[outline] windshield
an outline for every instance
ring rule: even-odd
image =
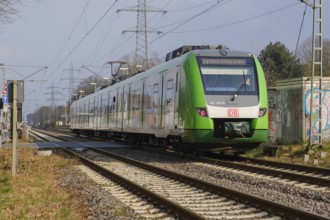
[[[200,57],[199,62],[205,91],[206,95],[218,94],[222,94],[226,95],[229,94],[234,95],[235,93],[239,93],[239,95],[252,95],[257,94],[257,86],[256,81],[257,81],[253,58],[213,58]]]

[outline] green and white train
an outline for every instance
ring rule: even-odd
[[[133,141],[172,146],[180,150],[189,151],[195,150],[200,151],[214,150],[222,152],[227,151],[238,153],[250,150],[267,141],[268,131],[268,105],[266,83],[262,68],[256,57],[248,53],[239,51],[233,51],[226,48],[207,46],[184,46],[168,54],[165,63],[116,83],[92,94],[74,101],[71,106],[71,129],[73,133],[91,136],[99,136],[107,138],[118,137],[129,139]]]

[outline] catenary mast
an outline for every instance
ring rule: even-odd
[[[117,13],[121,11],[130,11],[137,12],[137,24],[134,30],[124,30],[123,33],[128,32],[132,32],[136,33],[136,37],[135,60],[135,65],[139,67],[142,63],[142,68],[147,69],[148,69],[148,41],[147,34],[150,33],[160,33],[160,32],[147,26],[147,13],[150,12],[161,12],[165,15],[166,11],[147,6],[146,4],[146,0],[138,0],[138,5],[136,6],[126,8],[117,10]],[[143,63],[140,62],[142,61]]]

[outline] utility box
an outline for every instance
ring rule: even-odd
[[[16,80],[17,84],[17,103],[23,103],[24,101],[24,81],[22,80]],[[8,102],[11,103],[13,102],[13,81],[15,80],[7,80],[8,89],[7,94],[8,92]]]
[[[311,82],[309,77],[303,77],[287,80],[282,80],[277,82],[275,89],[268,89],[269,99],[269,129],[270,133],[269,142],[296,143],[306,143],[309,139],[310,129],[317,130],[319,129],[319,125],[318,120],[320,116],[317,108],[313,109],[312,120],[312,126],[310,126],[310,120]],[[325,142],[330,141],[330,77],[323,77],[322,80],[322,133],[322,138]],[[315,92],[319,87],[319,78],[315,77],[313,88]],[[319,97],[318,98],[319,93],[314,92],[313,95],[314,101],[313,99],[314,104],[318,103]]]

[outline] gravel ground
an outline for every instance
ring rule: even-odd
[[[61,178],[59,182],[59,186],[66,188],[75,199],[80,199],[84,205],[88,207],[87,213],[85,219],[92,220],[107,220],[111,219],[116,220],[125,220],[140,219],[136,213],[120,201],[116,199],[113,195],[99,185],[94,182],[87,177],[87,175],[81,172],[77,169],[61,169]]]
[[[120,154],[161,167],[162,168],[174,171],[182,174],[187,175],[206,181],[214,183],[218,185],[261,197],[284,205],[319,214],[330,218],[330,193],[329,188],[327,191],[321,190],[312,190],[308,188],[300,187],[295,184],[287,184],[280,180],[278,181],[270,180],[266,178],[260,178],[231,172],[216,168],[212,168],[191,162],[184,161],[174,158],[157,154],[146,153],[138,151],[134,151],[127,149],[112,149],[113,152]]]
[[[230,188],[258,196],[289,206],[319,214],[330,218],[330,195],[329,188],[327,191],[317,190],[313,190],[298,186],[292,183],[288,184],[280,180],[278,181],[236,173],[206,166],[191,162],[183,161],[179,159],[153,153],[148,153],[121,148],[122,149],[111,149],[110,151],[130,157],[134,159],[146,162],[167,169],[220,185],[224,187]],[[89,211],[85,219],[118,219],[122,220],[131,219],[139,219],[138,215],[131,209],[126,206],[107,191],[100,186],[91,182],[86,175],[77,170],[62,170],[62,177],[60,181],[60,185],[65,187],[73,193],[83,194],[85,198],[85,205],[89,206]]]

